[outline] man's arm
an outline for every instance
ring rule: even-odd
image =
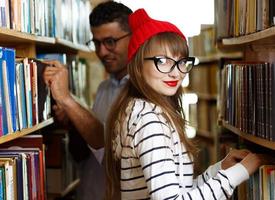
[[[97,149],[104,147],[104,128],[100,121],[88,110],[82,106],[76,101],[74,99],[71,95],[69,90],[68,81],[68,70],[61,64],[57,61],[47,61],[46,63],[50,66],[55,66],[53,67],[47,67],[44,73],[44,78],[46,83],[50,86],[52,95],[55,100],[57,104],[57,108],[64,111],[69,119],[73,124],[78,131],[85,140],[92,148]]]

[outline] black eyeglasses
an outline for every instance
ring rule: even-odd
[[[108,49],[110,51],[115,49],[117,42],[122,39],[126,37],[131,35],[131,33],[128,33],[118,38],[115,38],[111,37],[105,38],[101,41],[94,39],[92,39],[86,42],[86,45],[90,48],[92,49],[92,42],[95,46],[95,49],[99,49],[101,44],[103,44],[107,50]]]
[[[166,56],[156,56],[152,57],[147,57],[143,59],[148,60],[153,60],[156,67],[159,72],[164,73],[171,73],[176,66],[181,73],[186,73],[190,72],[190,71],[194,65],[195,59],[195,57],[193,57],[181,58],[180,60],[176,61],[173,59]]]

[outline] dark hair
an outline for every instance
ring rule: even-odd
[[[118,22],[123,30],[129,32],[130,32],[130,28],[128,24],[128,17],[132,12],[132,10],[126,6],[124,4],[112,1],[108,1],[99,4],[94,8],[90,14],[89,19],[91,28],[93,27],[97,27],[104,24],[114,22]]]

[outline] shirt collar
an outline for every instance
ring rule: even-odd
[[[129,79],[129,75],[128,74],[124,76],[121,80],[117,80],[113,75],[110,75],[110,78],[112,85],[117,86],[121,86],[125,84]]]

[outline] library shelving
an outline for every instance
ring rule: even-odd
[[[59,197],[64,197],[73,191],[79,183],[73,163],[69,158],[68,146],[68,137],[66,131],[62,130],[56,128],[56,124],[50,112],[51,106],[50,104],[51,100],[47,89],[46,98],[48,101],[47,107],[49,112],[45,114],[34,106],[40,106],[40,96],[45,89],[45,85],[41,86],[44,89],[38,88],[40,83],[45,84],[42,80],[42,71],[38,63],[42,63],[37,58],[39,54],[57,54],[68,59],[65,64],[69,67],[70,73],[70,81],[73,92],[84,99],[84,85],[79,81],[80,86],[73,84],[78,80],[89,80],[86,75],[85,59],[94,59],[94,53],[84,43],[91,38],[89,25],[90,1],[82,0],[56,1],[52,0],[46,1],[36,1],[20,2],[6,1],[1,5],[0,32],[1,59],[0,60],[1,79],[0,91],[1,95],[0,108],[1,131],[0,144],[0,199],[51,199],[52,196]],[[23,126],[18,124],[23,124],[21,112],[12,110],[7,113],[2,113],[3,105],[12,105],[9,100],[2,97],[11,94],[10,88],[13,88],[7,80],[10,76],[7,72],[7,57],[2,57],[2,52],[9,49],[13,52],[13,65],[18,66],[21,61],[23,66],[17,67],[23,69],[22,72],[14,69],[14,79],[19,80],[20,73],[30,82],[24,82],[24,86],[18,90],[16,83],[14,89],[15,109],[22,109],[22,105],[35,110],[34,112],[26,109],[25,115],[28,116],[31,112],[34,117],[26,120],[31,123]],[[19,94],[23,93],[26,84],[30,84],[31,97],[38,100],[32,102],[32,106],[26,105],[28,97],[24,97],[26,103],[19,101]],[[27,79],[26,75],[25,66],[33,62],[37,64],[37,79]],[[9,124],[9,130],[5,129],[5,135],[2,131],[2,122],[4,114]],[[49,189],[55,187],[61,189],[54,194],[50,194]],[[53,170],[49,165],[53,162],[58,163]],[[9,167],[9,173],[4,182],[5,171]],[[17,149],[6,150],[6,148],[15,146]],[[3,156],[8,157],[9,161],[3,161]],[[31,69],[26,69],[30,73],[36,71]],[[13,122],[10,118],[13,118],[16,112],[16,118]],[[33,89],[39,92],[37,96]],[[62,131],[62,135],[55,132]],[[10,176],[15,173],[19,173],[15,176]],[[8,77],[2,77],[7,73]],[[27,147],[30,150],[22,150]],[[5,110],[10,109],[5,106]],[[66,9],[66,15],[63,13]],[[62,155],[60,158],[56,155]],[[52,142],[57,145],[55,147]],[[16,167],[13,163],[17,163]],[[57,181],[57,177],[61,178]],[[32,75],[29,77],[36,77]],[[51,186],[48,184],[55,184]]]
[[[35,58],[38,53],[52,53],[52,52],[72,55],[76,55],[82,57],[88,58],[94,54],[86,46],[78,44],[73,44],[73,42],[62,39],[40,36],[36,36],[32,34],[24,33],[9,29],[5,28],[0,28],[0,43],[2,47],[12,48],[15,49],[16,57],[22,57]],[[14,132],[10,132],[7,134],[0,137],[0,149],[4,144],[15,141],[22,138],[27,135],[39,133],[43,132],[49,126],[53,125],[54,121],[52,117],[51,117],[29,128],[25,128]],[[79,181],[80,180],[76,179],[71,182],[61,190],[59,195],[55,194],[55,196],[62,196],[70,190],[76,187]],[[43,193],[45,193],[40,199],[46,199],[48,195],[49,199],[52,195],[52,194],[46,194],[46,186],[45,185]],[[45,157],[46,161],[47,164],[47,157]],[[46,173],[46,171],[43,172]]]
[[[260,62],[269,62],[272,64],[275,60],[275,46],[272,45],[275,39],[275,31],[274,27],[271,27],[259,32],[252,33],[248,35],[230,38],[226,38],[222,39],[222,44],[226,47],[228,45],[232,46],[237,45],[242,45],[244,52],[244,59],[246,63],[259,61]],[[224,120],[222,120],[222,125],[234,133],[243,138],[251,142],[256,144],[270,149],[275,150],[275,141],[271,141],[267,139],[257,137],[251,134],[246,133],[233,126],[229,124]],[[274,92],[273,90],[270,92]],[[274,84],[274,82],[271,83]]]
[[[275,78],[274,74],[275,48],[274,42],[275,38],[274,16],[275,16],[274,2],[270,0],[257,1],[235,1],[235,4],[227,0],[222,1],[215,1],[216,16],[215,20],[218,30],[217,38],[220,42],[219,49],[240,49],[243,53],[243,57],[242,61],[236,62],[228,60],[221,66],[221,75],[219,95],[220,99],[220,126],[227,130],[227,135],[237,138],[236,143],[236,147],[243,148],[247,148],[253,152],[258,153],[263,153],[272,157],[275,151],[275,145],[274,128],[275,124],[274,117],[274,94]],[[261,166],[258,172],[251,176],[250,179],[239,187],[235,195],[234,199],[261,199],[270,200],[275,198],[272,189],[274,185],[275,162],[270,159],[268,164]]]
[[[236,51],[231,51],[223,52],[218,50],[215,41],[215,25],[202,25],[200,34],[188,39],[190,47],[190,55],[197,57],[198,64],[194,67],[189,75],[189,84],[187,88],[187,93],[195,93],[198,98],[197,104],[191,104],[189,109],[190,119],[190,124],[194,126],[196,130],[196,139],[200,148],[199,157],[200,163],[197,165],[199,166],[198,173],[202,172],[210,165],[215,163],[219,160],[218,151],[219,139],[218,112],[217,104],[218,100],[218,73],[220,61],[223,58],[230,58],[237,59],[242,57],[242,52]]]

